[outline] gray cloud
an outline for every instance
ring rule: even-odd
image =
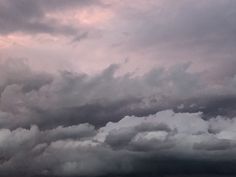
[[[201,111],[206,119],[220,115],[231,117],[235,116],[235,78],[226,76],[227,80],[222,83],[209,83],[204,77],[204,73],[192,73],[188,71],[188,65],[180,65],[167,69],[155,69],[141,76],[124,75],[122,76],[115,76],[115,72],[120,67],[114,64],[98,74],[93,76],[65,71],[60,72],[56,74],[42,73],[31,70],[27,65],[19,61],[9,60],[5,63],[2,63],[1,68],[0,86],[1,94],[0,108],[1,112],[0,126],[5,128],[30,127],[31,123],[45,129],[56,127],[61,125],[65,126],[69,126],[80,123],[91,123],[97,127],[102,126],[109,121],[117,121],[127,115],[145,116],[166,109],[172,109],[176,112],[197,112]]]
[[[33,126],[29,129],[18,128],[14,130],[4,129],[0,129],[0,142],[1,158],[0,173],[7,176],[18,175],[23,175],[32,176],[36,175],[49,176],[97,176],[118,175],[123,176],[136,175],[141,176],[147,173],[158,175],[165,174],[207,174],[236,174],[235,168],[231,168],[227,165],[235,165],[236,159],[232,155],[236,153],[235,144],[235,135],[234,128],[236,121],[235,119],[227,119],[220,117],[206,121],[201,118],[199,113],[174,113],[173,111],[167,110],[145,117],[126,116],[118,122],[110,123],[96,130],[91,125],[85,124],[81,124],[70,127],[59,127],[45,131],[41,130],[36,126]],[[221,127],[218,133],[208,133],[209,127],[214,128]],[[216,169],[217,166],[223,166],[219,169]],[[127,146],[119,146],[125,143]],[[113,145],[109,140],[113,140]],[[224,168],[228,169],[225,172]],[[120,144],[117,142],[124,142]]]
[[[225,43],[226,44],[230,43],[234,41],[233,35],[235,30],[235,22],[234,18],[236,14],[235,8],[236,4],[235,1],[230,0],[222,1],[215,1],[211,0],[203,1],[201,0],[197,2],[195,1],[186,1],[184,0],[177,3],[172,3],[170,2],[164,3],[164,6],[157,6],[152,7],[159,9],[156,11],[152,11],[146,15],[141,14],[145,16],[140,20],[144,23],[141,24],[139,29],[142,35],[140,36],[144,41],[141,45],[149,45],[158,42],[162,41],[171,42],[176,42],[180,44],[187,44],[186,46],[192,43],[195,44],[205,44],[204,48],[205,47],[209,47],[210,43],[215,49],[215,45],[220,45],[226,47]],[[161,15],[166,17],[164,21],[157,18],[153,18],[153,16]],[[214,43],[218,41],[219,43]]]
[[[235,54],[233,50],[235,45],[234,35],[235,27],[236,3],[232,0],[217,1],[209,0],[190,1],[182,0],[177,3],[160,1],[150,6],[145,3],[143,7],[126,1],[125,6],[115,1],[107,7],[112,14],[109,20],[117,18],[115,22],[104,26],[109,28],[107,39],[102,27],[99,32],[104,39],[99,43],[111,41],[109,36],[124,31],[125,41],[117,41],[117,48],[123,47],[122,52],[134,53],[145,52],[144,57],[149,54],[156,59],[167,58],[167,52],[176,57],[170,58],[166,62],[174,62],[172,66],[164,68],[155,68],[143,74],[137,75],[129,73],[122,75],[117,74],[121,66],[117,65],[111,65],[99,73],[92,75],[70,71],[61,71],[54,73],[49,73],[32,70],[26,61],[8,59],[0,62],[0,176],[25,176],[29,177],[68,176],[73,177],[116,176],[129,177],[187,175],[197,174],[202,175],[235,175],[236,156],[236,85]],[[26,34],[33,34],[46,33],[53,35],[67,35],[72,36],[72,42],[76,42],[88,37],[89,32],[82,28],[63,24],[58,20],[48,17],[47,13],[56,13],[93,6],[102,6],[101,1],[89,0],[0,0],[0,35],[6,35],[18,32]],[[192,70],[197,63],[209,70]],[[191,58],[183,61],[191,61],[186,63],[178,62],[190,54]],[[114,8],[113,3],[118,6]]]
[[[52,74],[34,71],[24,61],[8,59],[0,64],[0,89],[1,93],[0,112],[0,175],[7,176],[23,175],[30,176],[107,176],[111,175],[128,176],[143,176],[147,174],[157,175],[166,174],[236,174],[235,168],[231,168],[236,162],[234,157],[236,144],[235,125],[234,102],[236,82],[234,76],[229,78],[226,73],[224,82],[208,82],[203,73],[188,72],[189,64],[184,64],[165,69],[155,69],[142,75],[136,76],[130,74],[115,76],[119,65],[112,65],[100,73],[93,75],[64,71]],[[167,109],[173,109],[174,111],[169,110],[158,112]]]
[[[133,46],[139,47],[141,49],[153,46],[166,45],[171,45],[178,48],[186,47],[185,48],[200,47],[204,48],[210,52],[216,52],[219,50],[232,49],[234,42],[234,32],[236,27],[235,18],[236,13],[235,8],[236,4],[234,0],[216,1],[211,0],[189,1],[183,0],[179,2],[169,2],[161,1],[158,3],[153,2],[153,6],[151,6],[145,10],[141,11],[139,9],[131,8],[125,8],[123,9],[122,17],[129,17],[128,19],[133,22],[131,28],[132,32],[130,36],[133,42]]]
[[[211,142],[203,142],[194,144],[194,148],[198,150],[203,150],[214,151],[218,151],[228,149],[230,149],[232,146],[230,141],[226,140],[222,139],[224,140],[220,140],[216,139],[218,140],[214,140]]]
[[[16,32],[20,32],[30,34],[43,33],[56,34],[69,35],[73,35],[73,36],[77,35],[81,36],[83,34],[85,29],[79,29],[72,25],[65,25],[56,20],[46,16],[47,13],[58,11],[62,11],[71,8],[82,8],[87,6],[96,5],[101,5],[100,1],[87,0],[89,1],[79,0],[71,0],[67,1],[63,0],[51,0],[47,1],[43,0],[36,1],[28,0],[18,0],[20,1],[12,0],[0,0],[0,26],[2,26],[1,31],[0,29],[0,34],[10,34]]]
[[[138,7],[138,8],[131,3],[126,6],[121,8],[119,12],[120,22],[121,25],[116,26],[126,34],[118,41],[122,44],[117,47],[134,57],[144,56],[146,59],[150,59],[152,62],[155,61],[159,64],[175,64],[179,62],[188,61],[193,62],[193,68],[200,70],[215,70],[215,73],[210,75],[221,82],[221,75],[227,73],[230,75],[235,75],[235,58],[236,54],[234,49],[235,43],[235,34],[236,24],[235,20],[236,12],[236,5],[235,1],[231,0],[218,1],[210,0],[189,1],[183,0],[176,2],[161,1],[150,1],[142,8]]]

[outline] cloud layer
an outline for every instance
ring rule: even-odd
[[[160,0],[121,0],[0,0],[0,170],[0,176],[33,177],[65,176],[72,177],[111,177],[125,177],[201,175],[235,175],[236,156],[236,62],[235,58],[236,0],[179,0],[179,2]]]
[[[154,113],[161,110],[168,109],[172,109],[178,112],[195,112],[202,111],[204,118],[213,117],[219,115],[231,117],[235,116],[235,106],[236,97],[235,88],[236,86],[235,77],[231,77],[225,76],[225,81],[221,83],[215,82],[209,83],[204,77],[204,73],[192,73],[188,71],[189,65],[187,64],[178,65],[168,69],[155,69],[141,76],[135,76],[131,74],[116,76],[115,73],[119,67],[118,65],[112,65],[100,73],[92,76],[73,72],[63,71],[56,74],[42,73],[31,70],[26,63],[16,60],[8,60],[1,65],[1,76],[0,80],[1,100],[0,104],[1,112],[1,117],[0,126],[6,128],[29,127],[33,124],[37,125],[41,128],[52,128],[61,125],[67,126],[82,123],[90,123],[99,127],[109,121],[115,121],[119,120],[126,115],[133,115],[142,116]]]
[[[186,174],[235,174],[235,168],[233,168],[236,162],[235,156],[236,150],[236,136],[234,128],[236,123],[236,119],[230,119],[222,117],[213,118],[207,121],[202,119],[199,113],[175,113],[171,110],[167,110],[145,117],[126,116],[119,121],[112,123],[108,123],[103,127],[96,129],[92,126],[88,124],[81,124],[65,127],[60,126],[56,128],[48,130],[41,130],[35,125],[28,129],[18,128],[14,130],[4,129],[0,129],[0,138],[1,162],[0,171],[2,175],[10,176],[13,175],[20,175],[33,176],[33,175],[77,176],[137,175]]]
[[[69,9],[77,8],[78,9],[90,6],[97,5],[102,5],[102,3],[98,1],[88,0],[87,1],[81,0],[71,0],[67,1],[63,0],[52,0],[48,1],[42,0],[37,1],[27,0],[18,0],[20,1],[12,0],[0,0],[0,24],[2,27],[0,31],[0,34],[5,35],[14,33],[19,32],[25,34],[37,34],[42,33],[47,34],[58,35],[56,34],[63,35],[74,36],[84,34],[84,27],[78,28],[70,24],[65,24],[61,23],[60,19],[51,18],[50,15],[56,12],[63,12]]]
[[[0,115],[0,157],[1,161],[0,174],[7,176],[18,175],[24,175],[33,176],[37,175],[48,176],[52,175],[59,176],[97,176],[118,175],[125,176],[134,175],[141,176],[147,174],[153,175],[162,174],[235,174],[234,166],[236,162],[234,158],[236,143],[236,136],[234,128],[236,124],[235,115],[235,91],[236,83],[235,77],[225,76],[224,82],[208,82],[203,73],[193,73],[188,71],[189,64],[184,64],[166,69],[155,69],[143,75],[136,76],[131,74],[116,75],[119,65],[112,65],[100,73],[92,76],[86,74],[64,71],[54,74],[37,72],[31,69],[25,62],[17,60],[6,60],[1,66],[0,88],[1,92]]]

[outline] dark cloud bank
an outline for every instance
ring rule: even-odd
[[[140,50],[155,47],[161,44],[171,49],[188,51],[192,50],[201,51],[205,54],[199,61],[204,64],[215,63],[214,68],[208,67],[209,71],[197,72],[191,72],[190,64],[181,64],[168,69],[158,68],[140,76],[129,74],[122,76],[115,76],[119,66],[112,65],[100,73],[94,76],[68,71],[64,71],[54,74],[33,71],[28,65],[18,60],[7,60],[0,65],[0,176],[9,177],[54,177],[61,176],[78,177],[112,176],[116,177],[175,176],[236,176],[236,97],[235,32],[235,14],[236,1],[225,0],[219,1],[208,0],[204,1],[183,1],[177,3],[172,1],[167,3],[166,8],[156,10],[155,6],[147,12],[140,13],[128,8],[129,13],[120,10],[121,19],[131,19],[128,23],[127,34],[131,33],[129,42],[125,48],[129,50]],[[69,9],[103,5],[97,0],[0,0],[0,32],[2,36],[18,32],[29,35],[45,34],[72,36],[76,42],[88,37],[88,29],[62,24],[59,19],[52,19],[47,14],[58,12],[64,12]],[[165,19],[160,23],[156,19],[161,16]]]
[[[98,74],[93,76],[66,71],[62,71],[56,74],[42,73],[34,71],[23,62],[8,60],[0,64],[0,90],[1,94],[0,111],[0,176],[115,176],[168,176],[186,174],[190,175],[195,174],[236,175],[236,135],[235,131],[236,123],[235,115],[236,99],[236,80],[234,75],[221,75],[221,81],[210,81],[205,77],[205,73],[193,73],[188,70],[190,64],[184,64],[165,69],[155,69],[141,76],[136,76],[129,74],[122,76],[114,76],[119,66],[113,65]]]

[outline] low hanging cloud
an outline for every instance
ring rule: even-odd
[[[45,129],[50,128],[54,128],[61,125],[66,126],[82,123],[90,123],[97,127],[105,125],[109,121],[117,121],[127,115],[145,116],[166,109],[172,109],[176,112],[202,112],[202,117],[206,119],[220,115],[230,117],[235,117],[235,112],[236,93],[235,90],[236,84],[235,77],[231,77],[225,76],[225,81],[221,83],[209,83],[202,73],[192,73],[188,71],[189,64],[183,64],[167,69],[155,69],[141,76],[135,76],[131,74],[116,76],[115,72],[119,69],[119,65],[112,65],[100,73],[95,75],[80,74],[75,72],[63,71],[56,74],[42,73],[31,70],[29,66],[23,62],[15,60],[8,60],[0,65],[0,89],[1,93],[0,112],[1,117],[0,122],[0,127],[14,129],[18,127],[23,127],[28,128],[33,124]]]
[[[7,60],[0,65],[0,90],[1,94],[0,109],[0,174],[4,176],[104,176],[112,175],[125,176],[135,176],[171,174],[235,174],[236,159],[234,157],[236,145],[236,136],[234,128],[236,124],[235,113],[235,91],[236,83],[235,77],[224,76],[225,80],[221,82],[208,82],[203,73],[188,72],[189,64],[177,65],[168,69],[159,68],[138,76],[130,74],[122,75],[115,75],[120,65],[112,65],[100,73],[91,75],[69,71],[62,71],[53,74],[35,71],[30,68],[27,63],[19,60]]]
[[[30,176],[38,175],[47,176],[99,176],[116,175],[123,176],[136,175],[141,176],[151,174],[159,175],[168,174],[236,174],[235,168],[229,167],[236,164],[236,160],[234,156],[236,152],[236,136],[234,128],[236,125],[236,118],[231,119],[222,117],[212,118],[208,120],[203,120],[200,113],[175,113],[169,109],[155,114],[143,117],[127,116],[123,118],[118,122],[108,123],[103,127],[96,129],[92,125],[86,124],[82,124],[66,127],[59,127],[45,131],[40,129],[34,125],[29,129],[18,128],[14,130],[4,129],[0,129],[0,147],[1,157],[0,174],[8,176],[19,176],[23,175]]]
[[[235,31],[236,1],[232,0],[186,0],[168,2],[164,0],[135,1],[101,0],[0,0],[0,56],[0,176],[9,177],[129,177],[159,176],[174,177],[198,175],[203,176],[236,176],[236,88]],[[72,68],[92,72],[105,66],[109,66],[96,74],[86,74],[71,70],[54,71],[69,66],[68,60],[72,61]],[[124,66],[116,64],[121,58],[128,58]],[[30,58],[30,64],[16,57],[23,56]],[[48,63],[53,65],[53,72],[49,72]],[[89,37],[85,43],[76,43]],[[137,72],[132,73],[136,67],[140,67]],[[8,56],[14,59],[2,59]]]

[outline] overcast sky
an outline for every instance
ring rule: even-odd
[[[236,38],[236,0],[87,0],[0,0],[0,176],[9,177],[117,177],[129,177],[164,176],[168,177],[191,176],[232,176],[236,175]]]

